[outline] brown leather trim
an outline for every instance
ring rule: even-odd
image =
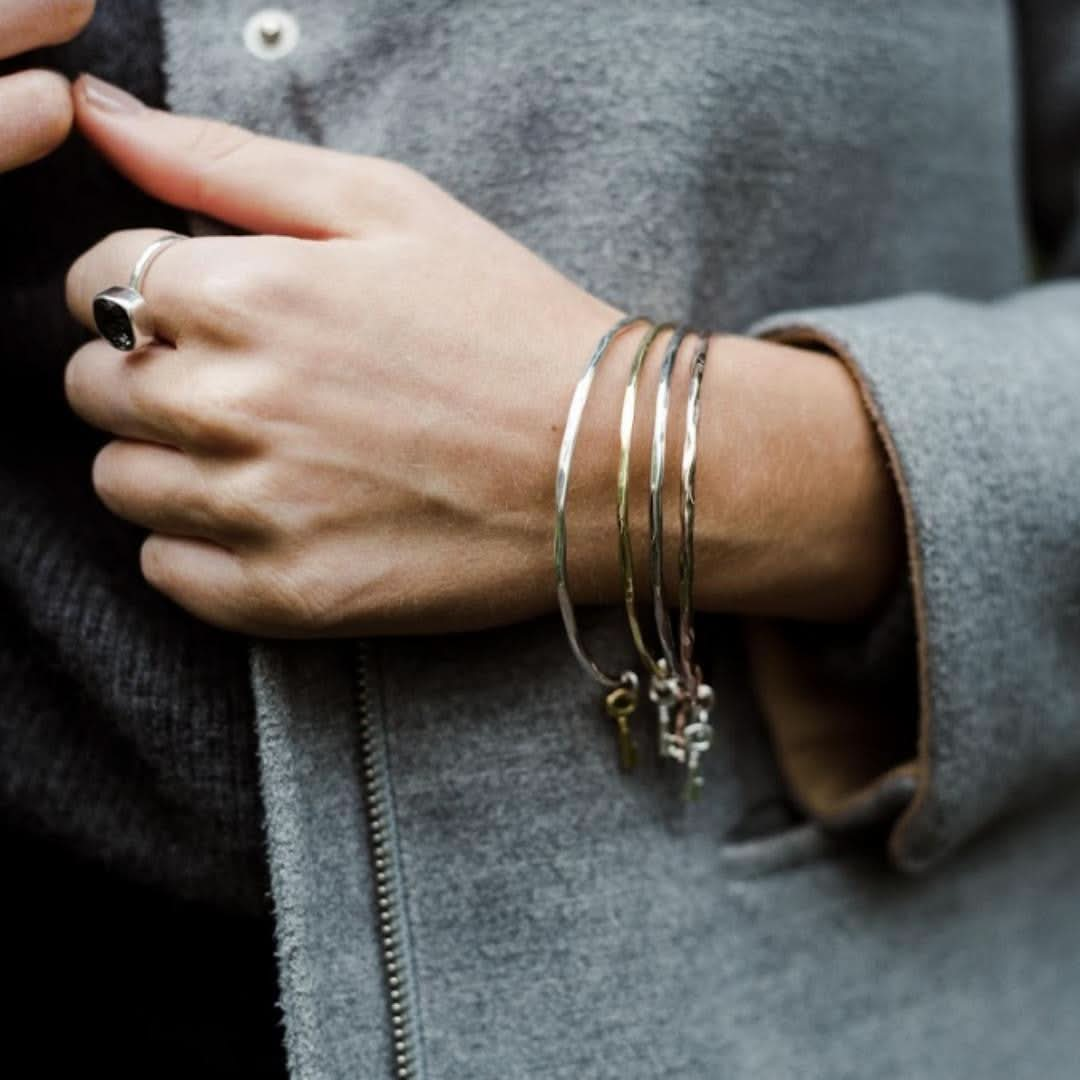
[[[876,753],[874,740],[861,740],[861,762],[842,752],[827,767],[836,771],[832,777],[820,775],[825,758],[812,754],[806,760],[814,761],[809,778],[802,771],[802,765],[792,760],[792,745],[786,727],[794,718],[805,753],[807,724],[824,724],[851,733],[857,725],[880,725],[890,718],[866,714],[863,702],[843,701],[815,683],[805,670],[760,626],[748,626],[748,644],[759,663],[767,663],[775,688],[759,687],[763,709],[776,738],[778,755],[795,793],[810,813],[837,825],[868,804],[886,799],[886,789],[895,792],[912,783],[915,789],[890,834],[889,852],[896,865],[917,871],[926,862],[908,852],[907,833],[928,797],[932,765],[930,754],[931,713],[924,569],[919,549],[914,507],[898,451],[850,349],[842,341],[810,325],[794,324],[765,333],[763,339],[794,346],[826,348],[840,360],[855,381],[864,404],[876,428],[896,485],[902,508],[914,605],[918,684],[918,731],[915,761],[896,763],[872,780],[862,773]],[[838,744],[824,735],[819,744],[835,750]]]
[[[914,791],[916,763],[910,759],[912,717],[871,688],[864,688],[861,695],[851,683],[832,680],[823,672],[820,657],[791,635],[780,621],[748,618],[743,624],[745,644],[758,703],[770,727],[780,769],[795,799],[806,813],[828,825],[851,825],[888,812],[893,817],[908,803]]]

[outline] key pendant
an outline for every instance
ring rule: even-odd
[[[714,699],[712,688],[705,684],[699,683],[691,711],[690,723],[684,727],[683,736],[685,752],[686,782],[684,789],[684,798],[688,801],[697,800],[704,785],[704,779],[701,773],[701,762],[703,757],[711,747],[713,738],[713,730],[710,720],[710,713]]]
[[[649,696],[657,710],[657,751],[660,759],[682,762],[684,757],[681,739],[673,730],[674,712],[679,704],[681,690],[678,678],[673,676],[661,677],[654,675],[650,683]]]
[[[605,708],[607,713],[615,722],[617,730],[616,737],[619,767],[622,772],[627,773],[633,770],[637,761],[637,748],[631,726],[631,719],[638,706],[638,688],[637,677],[631,672],[624,674],[624,682],[609,693],[605,700]]]

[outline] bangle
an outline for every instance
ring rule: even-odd
[[[637,708],[639,691],[637,674],[629,669],[616,676],[608,674],[590,656],[581,638],[569,589],[567,573],[567,556],[566,505],[573,454],[590,390],[598,366],[616,337],[633,324],[650,321],[643,316],[626,316],[618,321],[600,339],[577,384],[571,400],[557,463],[555,497],[554,561],[558,603],[571,650],[581,665],[592,678],[609,691],[605,700],[606,712],[617,724],[620,767],[626,772],[633,767],[636,756],[629,719]]]
[[[650,565],[654,617],[663,657],[650,683],[649,696],[657,711],[657,752],[660,759],[680,762],[685,759],[682,742],[678,732],[673,732],[673,722],[681,716],[681,706],[686,697],[685,684],[681,675],[664,594],[663,524],[663,496],[671,378],[680,347],[690,330],[683,324],[673,334],[662,361],[657,389],[651,452],[649,485]]]
[[[667,323],[653,326],[640,342],[631,364],[623,400],[620,425],[620,448],[617,490],[617,516],[620,566],[623,582],[623,599],[631,636],[642,663],[656,681],[668,679],[672,673],[664,659],[658,660],[653,657],[646,646],[640,623],[637,617],[632,546],[629,523],[629,469],[632,438],[636,409],[637,386],[645,357],[658,335],[673,328],[673,324]]]
[[[681,344],[690,331],[687,326],[680,326],[673,335],[662,362],[657,390],[650,467],[650,562],[654,616],[661,648],[670,672],[676,672],[679,666],[676,656],[676,648],[664,596],[663,525],[663,486],[666,463],[666,444],[672,373]]]
[[[693,617],[695,488],[701,389],[710,340],[708,334],[702,334],[693,360],[687,401],[686,422],[681,470],[681,521],[679,609],[679,644],[681,675],[689,691],[685,711],[689,713],[689,723],[683,723],[685,716],[680,717],[680,730],[687,773],[686,797],[693,798],[698,795],[703,783],[700,773],[701,758],[711,745],[713,732],[709,717],[714,698],[712,688],[703,682],[701,669],[693,662],[694,640]]]

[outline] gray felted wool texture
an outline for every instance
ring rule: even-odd
[[[239,40],[251,3],[169,0],[164,6],[169,104],[274,134],[410,163],[608,301],[725,328],[807,325],[848,352],[895,447],[913,523],[912,563],[923,665],[924,779],[918,795],[894,786],[875,806],[894,835],[892,863],[879,833],[784,819],[784,797],[731,625],[718,621],[711,652],[721,738],[707,765],[707,797],[688,814],[677,809],[664,778],[647,768],[628,778],[613,769],[610,733],[553,617],[495,632],[375,642],[370,666],[372,719],[385,769],[422,1077],[492,1077],[1070,1077],[1080,1042],[1080,920],[1077,680],[1078,505],[1076,500],[1080,299],[1076,283],[1031,289],[1026,221],[1030,211],[1049,264],[1065,265],[1075,218],[1080,83],[1071,54],[1018,27],[1005,3],[957,2],[570,4],[303,3],[300,48],[276,65],[254,61]],[[302,1080],[384,1073],[388,1027],[367,877],[370,857],[355,750],[356,704],[345,691],[353,656],[339,645],[256,643],[253,667],[290,1062]],[[630,655],[619,618],[598,614],[589,637],[611,664]],[[1016,167],[1026,132],[1033,161],[1030,208]],[[1079,25],[1076,4],[1052,7],[1060,40]],[[1016,80],[1021,41],[1043,48]],[[746,830],[762,807],[776,811],[767,830]]]

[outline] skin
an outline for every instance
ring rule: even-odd
[[[143,283],[163,343],[126,355],[95,339],[74,353],[65,372],[68,401],[83,419],[115,436],[94,460],[92,484],[109,510],[150,530],[140,554],[146,581],[202,620],[245,633],[292,637],[453,631],[508,623],[555,609],[551,554],[554,466],[570,396],[596,340],[621,313],[582,289],[422,176],[397,163],[266,139],[227,125],[150,110],[84,78],[74,89],[76,123],[85,136],[128,178],[154,196],[259,235],[190,239],[164,250]],[[813,352],[731,336],[715,337],[705,381],[698,485],[697,602],[704,609],[837,620],[857,618],[872,609],[899,571],[903,546],[894,486],[856,386],[839,361]],[[575,461],[570,523],[570,575],[582,602],[613,603],[620,597],[613,509],[618,416],[634,335],[626,335],[599,370]],[[162,229],[111,234],[77,260],[67,276],[67,300],[73,315],[90,328],[92,295],[126,278],[138,255]],[[633,452],[635,535],[643,538],[652,404],[661,341],[644,371]],[[691,340],[676,378],[668,458],[668,583],[674,586],[681,420]]]
[[[0,173],[26,165],[49,154],[65,140],[72,126],[73,114],[70,88],[67,80],[57,73],[40,69],[28,69],[0,78]],[[0,0],[0,59],[7,59],[38,48],[63,43],[76,36],[92,18],[95,0]]]

